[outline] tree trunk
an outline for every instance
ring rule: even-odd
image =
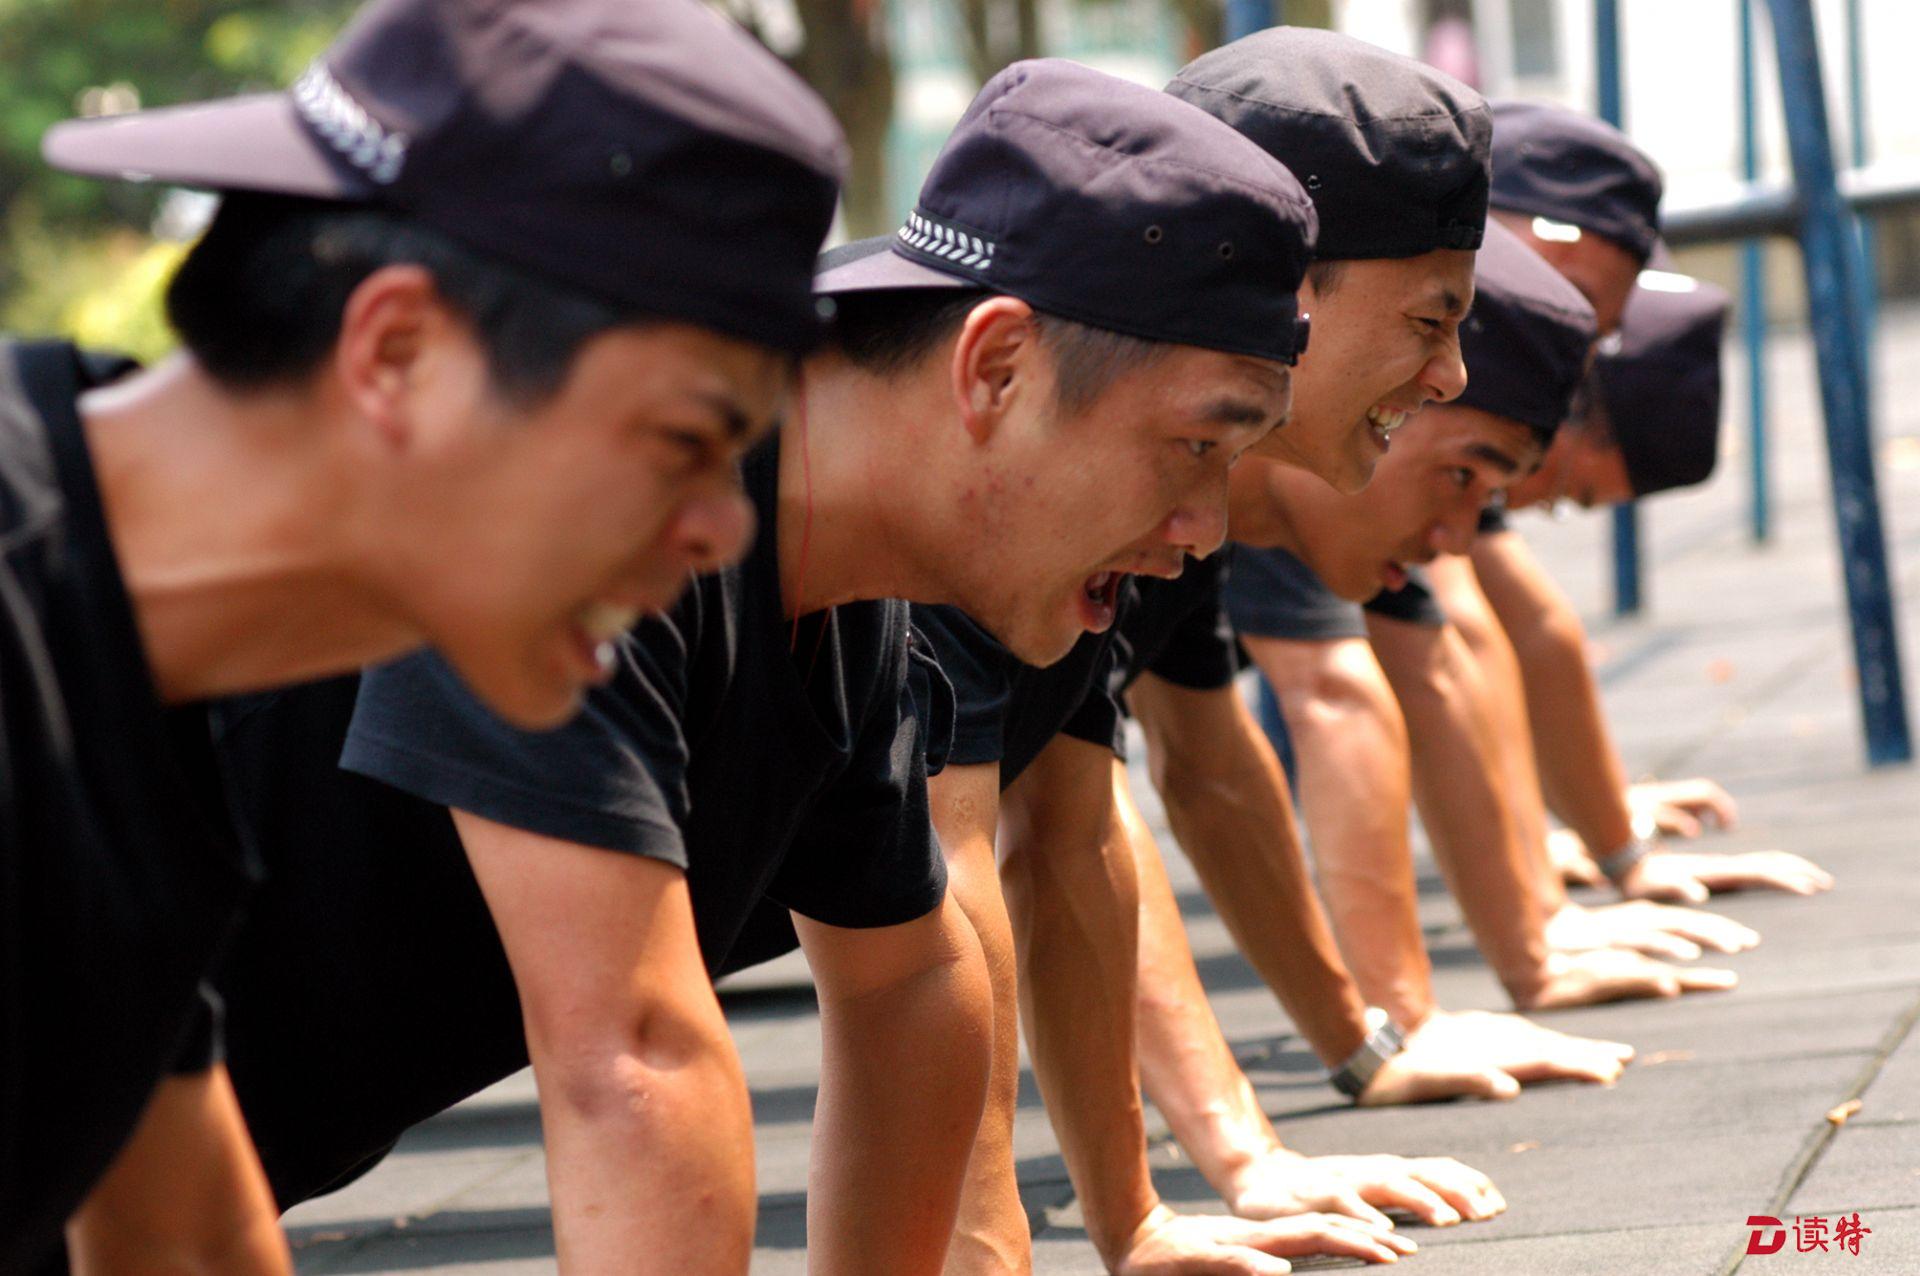
[[[882,0],[795,0],[804,31],[804,45],[791,61],[796,71],[825,99],[846,132],[851,152],[850,173],[842,198],[847,231],[854,238],[885,233],[895,228],[888,198],[886,143],[893,112],[894,73]]]

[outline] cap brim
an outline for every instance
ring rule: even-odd
[[[974,280],[940,271],[911,260],[892,249],[895,237],[888,235],[858,241],[833,249],[822,255],[814,281],[815,295],[828,295],[867,291],[934,288],[976,289],[982,286]]]
[[[49,165],[78,175],[224,190],[264,191],[323,199],[357,199],[371,192],[371,183],[332,161],[299,120],[289,96],[278,92],[113,116],[66,121],[51,128],[42,140],[42,153]]]

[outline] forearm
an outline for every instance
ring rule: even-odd
[[[1627,775],[1607,729],[1598,691],[1586,659],[1577,620],[1569,616],[1556,621],[1539,612],[1532,614],[1536,623],[1507,628],[1520,671],[1543,795],[1552,811],[1597,854],[1606,854],[1626,844],[1633,837]]]
[[[165,1078],[156,1089],[134,1134],[67,1226],[69,1259],[73,1276],[280,1276],[293,1270],[272,1197],[223,1066],[206,1072]]]
[[[1148,675],[1132,688],[1132,703],[1147,733],[1151,770],[1172,830],[1242,953],[1283,1004],[1293,1022],[1328,1066],[1336,1066],[1362,1044],[1365,1003],[1346,967],[1308,870],[1284,776],[1270,745],[1233,687],[1210,692],[1182,689]],[[1411,922],[1416,975],[1400,1000],[1415,1026],[1429,1009],[1416,919]],[[1165,877],[1149,833],[1136,819],[1134,825],[1158,876]],[[1180,934],[1179,949],[1188,968],[1192,958]]]
[[[933,822],[949,868],[949,892],[971,926],[982,951],[993,1006],[991,1062],[984,1109],[974,1141],[948,1263],[952,1276],[975,1276],[1024,1271],[1030,1262],[1030,1236],[1025,1210],[1019,1196],[1012,1136],[1020,1080],[1017,969],[1012,931],[998,874],[995,847],[998,819],[998,766],[951,766],[928,782]]]
[[[940,1273],[945,1262],[986,1090],[993,1030],[991,998],[979,946],[958,904],[949,899],[938,916],[926,967],[883,988],[846,997],[822,990],[823,1074],[815,1115],[808,1203],[809,1269],[821,1273],[886,1276]]]
[[[1164,863],[1146,831],[1131,815],[1127,821],[1139,880],[1140,902],[1139,973],[1137,1040],[1144,1088],[1195,1165],[1222,1196],[1231,1199],[1235,1176],[1281,1144],[1251,1085],[1236,1062],[1207,1001]]]
[[[513,968],[541,1104],[557,1255],[562,1272],[724,1275],[745,1272],[750,1257],[755,1210],[751,1113],[739,1062],[701,959],[687,883],[679,868],[653,857],[620,855],[531,833],[455,810],[454,821]]]
[[[531,1043],[535,1077],[540,1090],[557,1253],[561,1272],[653,1274],[746,1272],[750,1256],[755,1215],[752,1121],[746,1086],[733,1048],[716,1011],[711,1023],[669,1012],[646,1015],[628,1042]]]
[[[1089,1237],[1111,1268],[1126,1251],[1135,1232],[1158,1204],[1146,1160],[1145,1128],[1135,1061],[1134,1016],[1138,892],[1130,849],[1111,815],[1111,753],[1080,741],[1058,738],[1003,797],[1001,869],[1019,957],[1020,1006],[1036,1077],[1085,1217]]]
[[[1585,631],[1571,603],[1532,557],[1523,540],[1510,533],[1488,538],[1474,549],[1472,561],[1479,587],[1512,647],[1521,681],[1543,796],[1553,812],[1598,855],[1624,846],[1633,834],[1625,768],[1611,738],[1599,693],[1585,654]]]
[[[1432,1012],[1431,972],[1420,927],[1409,834],[1411,807],[1405,727],[1367,643],[1357,639],[1331,643],[1248,638],[1243,639],[1275,692],[1293,738],[1302,794],[1302,812],[1314,844],[1319,886],[1340,948],[1363,1002],[1384,1008],[1404,1029],[1415,1029]],[[1347,1047],[1349,1053],[1365,1034],[1362,1028]]]
[[[1380,618],[1369,618],[1374,647],[1403,712],[1411,748],[1414,795],[1437,860],[1484,956],[1508,990],[1520,1000],[1536,993],[1547,959],[1539,870],[1519,815],[1508,759],[1503,756],[1499,715],[1482,674],[1451,625],[1437,629]]]

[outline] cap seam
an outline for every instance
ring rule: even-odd
[[[1364,121],[1345,114],[1292,105],[1199,82],[1176,76],[1173,82],[1203,92],[1217,94],[1242,102],[1277,111],[1320,119],[1340,120],[1366,129],[1377,123],[1389,123],[1443,119],[1457,120],[1479,113],[1490,113],[1490,108],[1484,101],[1477,106],[1393,114],[1376,114]]]
[[[1234,185],[1246,193],[1276,197],[1295,207],[1311,210],[1315,207],[1303,190],[1297,199],[1292,192],[1259,185],[1235,174],[1172,158],[1128,154],[1068,130],[1042,117],[1010,107],[996,106],[993,110],[1005,112],[1040,126],[1084,147],[1139,163],[1178,168]],[[1275,162],[1284,164],[1275,157],[1268,155]]]

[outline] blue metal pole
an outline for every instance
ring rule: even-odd
[[[1751,535],[1756,544],[1768,541],[1771,532],[1767,403],[1766,351],[1767,306],[1764,243],[1750,238],[1741,247],[1741,326],[1746,352],[1750,439]],[[1742,173],[1749,183],[1758,177],[1758,152],[1753,0],[1735,0],[1739,16],[1741,57]]]
[[[1790,154],[1805,213],[1800,234],[1812,332],[1815,342],[1842,569],[1847,593],[1868,760],[1874,767],[1912,759],[1885,539],[1878,501],[1869,400],[1863,391],[1862,332],[1854,312],[1859,293],[1851,275],[1859,262],[1851,250],[1849,211],[1837,191],[1832,142],[1811,0],[1768,0],[1772,18]]]
[[[1225,33],[1228,43],[1275,25],[1278,19],[1276,0],[1226,0],[1225,13]]]
[[[1848,68],[1851,164],[1857,169],[1868,163],[1870,149],[1869,117],[1866,102],[1862,15],[1859,0],[1848,0],[1845,8]],[[1873,358],[1877,320],[1877,274],[1874,229],[1869,219],[1857,216],[1854,221],[1857,248],[1859,253],[1856,275],[1862,343],[1861,355],[1865,378],[1862,392],[1871,405],[1873,398]]]
[[[1623,120],[1622,80],[1620,62],[1620,21],[1618,0],[1595,0],[1596,91],[1598,114],[1618,128]],[[1613,508],[1613,559],[1614,607],[1616,615],[1633,615],[1642,609],[1642,578],[1637,507],[1631,502]]]

